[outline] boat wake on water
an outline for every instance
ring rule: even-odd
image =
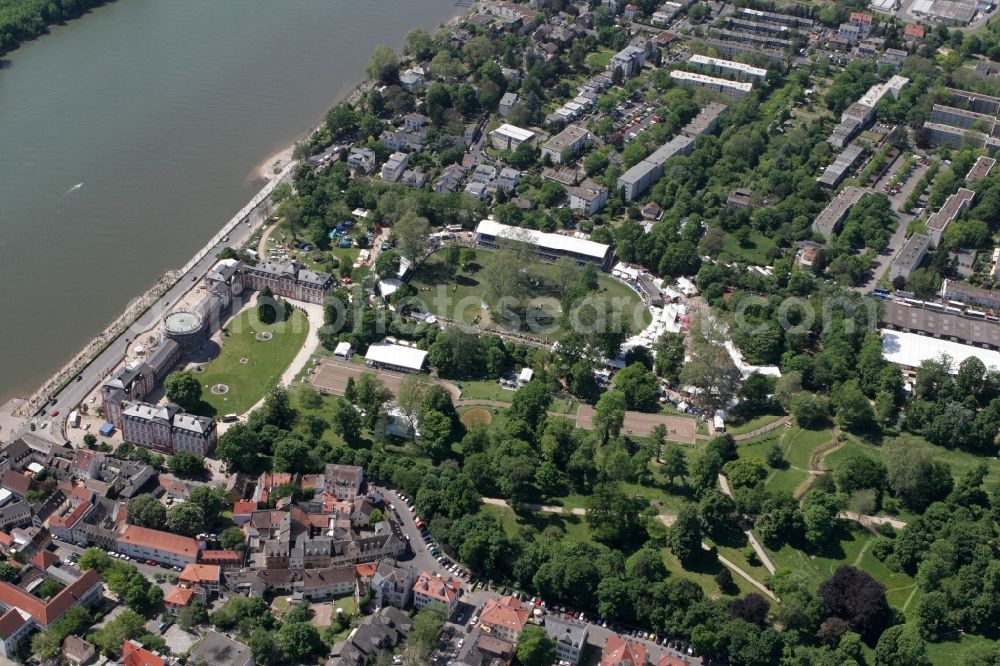
[[[79,189],[83,186],[83,182],[81,182],[74,185],[65,192],[64,192],[63,196],[66,196],[75,191]]]

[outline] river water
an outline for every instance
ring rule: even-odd
[[[0,402],[30,392],[71,357],[133,298],[168,270],[181,266],[260,188],[256,167],[309,129],[364,77],[363,67],[378,42],[400,47],[411,27],[434,28],[463,11],[451,0],[119,0],[24,46],[0,60],[0,340]]]

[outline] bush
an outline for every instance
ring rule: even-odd
[[[893,543],[890,539],[884,538],[874,540],[871,546],[871,551],[873,556],[880,561],[885,562],[888,557],[893,554],[894,547]]]

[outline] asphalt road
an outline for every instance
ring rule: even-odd
[[[216,244],[209,253],[178,280],[176,284],[123,334],[106,347],[81,374],[81,379],[69,383],[56,397],[55,405],[49,404],[45,409],[46,415],[58,409],[58,417],[52,419],[56,425],[89,394],[124,357],[130,340],[154,327],[179,299],[202,279],[216,263],[218,253],[227,246],[236,247],[243,244],[263,223],[270,214],[270,202],[266,200],[250,213],[245,223],[238,224],[229,235],[229,241]],[[52,431],[51,427],[43,431],[34,432],[43,436]],[[58,429],[50,437],[59,437]]]

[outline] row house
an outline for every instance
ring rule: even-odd
[[[413,587],[413,599],[414,607],[419,610],[432,603],[442,604],[446,611],[446,617],[451,617],[457,606],[461,591],[461,581],[453,578],[443,578],[438,575],[423,570],[419,575]]]

